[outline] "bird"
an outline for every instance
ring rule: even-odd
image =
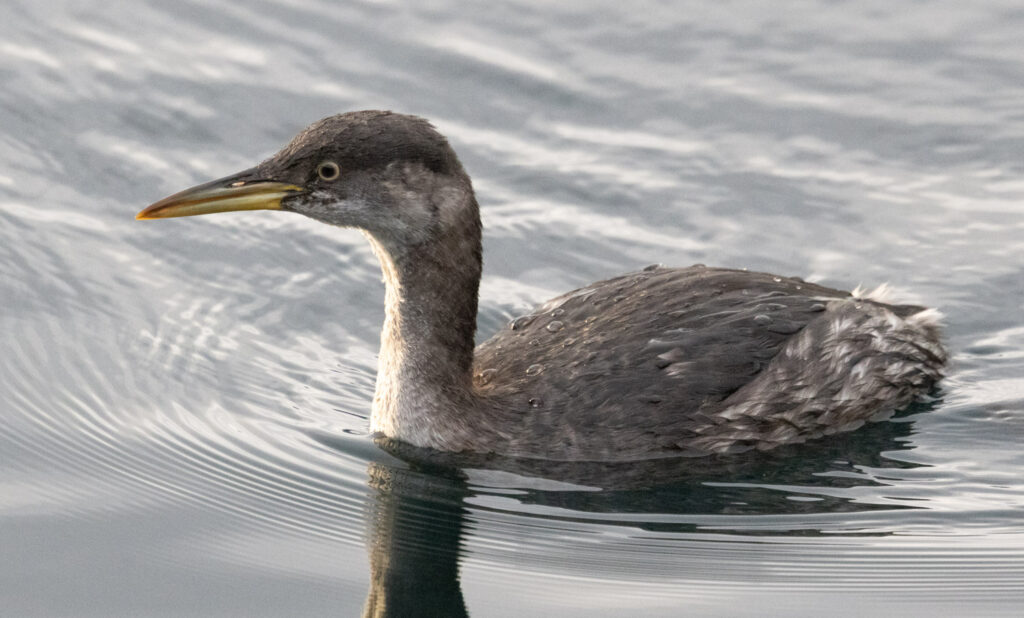
[[[880,420],[930,394],[942,377],[947,355],[942,339],[941,313],[931,308],[889,302],[882,290],[848,292],[770,273],[697,265],[677,268],[654,265],[582,287],[547,301],[476,347],[478,292],[482,271],[482,232],[480,211],[470,178],[447,139],[425,118],[371,109],[334,115],[311,124],[276,154],[250,169],[176,193],[141,210],[136,219],[158,219],[247,210],[276,210],[301,214],[329,225],[362,230],[380,263],[383,278],[385,312],[370,421],[370,433],[409,447],[434,451],[568,462],[625,462],[674,457],[729,456],[814,440]]]

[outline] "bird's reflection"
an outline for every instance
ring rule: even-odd
[[[370,503],[367,518],[371,581],[363,616],[468,616],[459,582],[460,553],[467,516],[466,499],[489,492],[475,480],[470,482],[473,469],[511,472],[526,477],[552,479],[562,484],[556,489],[525,486],[515,497],[522,504],[550,506],[586,513],[660,513],[648,524],[631,517],[621,525],[673,533],[696,532],[698,527],[687,521],[687,514],[801,514],[901,508],[890,503],[882,505],[815,492],[815,488],[830,489],[882,484],[857,470],[884,468],[893,469],[919,467],[884,454],[911,448],[906,444],[913,425],[909,417],[871,425],[859,431],[800,446],[784,447],[767,453],[714,460],[703,458],[623,464],[564,464],[496,458],[469,458],[407,448],[383,441],[379,444],[403,461],[376,461],[369,464]],[[791,491],[778,491],[777,486],[786,486],[815,495],[815,501],[790,501]],[[674,523],[665,523],[664,514],[680,515]],[[792,534],[816,534],[803,527]],[[616,521],[602,517],[602,522],[614,526]],[[919,412],[931,406],[919,406],[911,410]]]
[[[369,467],[369,483],[372,495],[367,518],[371,582],[363,614],[366,618],[420,616],[457,617],[468,616],[458,578],[459,551],[464,517],[463,499],[469,493],[465,481],[457,476],[372,462]]]

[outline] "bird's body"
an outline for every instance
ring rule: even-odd
[[[909,306],[891,306],[821,286],[761,273],[696,266],[683,269],[656,267],[594,284],[552,300],[478,347],[475,362],[476,387],[485,397],[500,401],[501,409],[514,409],[531,432],[523,438],[512,431],[494,442],[525,455],[559,451],[573,459],[610,460],[762,450],[858,427],[873,416],[901,408],[934,382],[944,353],[935,342],[935,313]]]
[[[443,451],[491,453],[514,457],[580,461],[620,461],[762,450],[851,429],[906,405],[940,379],[945,359],[934,309],[899,305],[769,274],[697,266],[680,269],[656,267],[589,285],[552,300],[474,349],[477,294],[482,266],[479,212],[470,181],[447,142],[423,119],[384,112],[358,112],[331,117],[309,127],[279,154],[251,170],[169,197],[140,213],[140,219],[258,208],[292,210],[334,225],[362,228],[381,262],[386,286],[386,311],[371,429],[390,438]]]

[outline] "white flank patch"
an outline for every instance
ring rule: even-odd
[[[920,327],[931,327],[935,328],[940,327],[944,316],[939,310],[932,308],[928,308],[905,318],[905,322],[913,326]]]
[[[867,291],[861,284],[855,287],[851,294],[854,298],[875,301],[875,302],[888,303],[893,302],[889,299],[892,293],[892,287],[887,283],[882,283],[871,291]]]

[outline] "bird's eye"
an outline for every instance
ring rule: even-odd
[[[335,181],[340,175],[340,168],[338,164],[332,161],[324,161],[319,164],[317,168],[317,173],[320,179],[327,181]]]

